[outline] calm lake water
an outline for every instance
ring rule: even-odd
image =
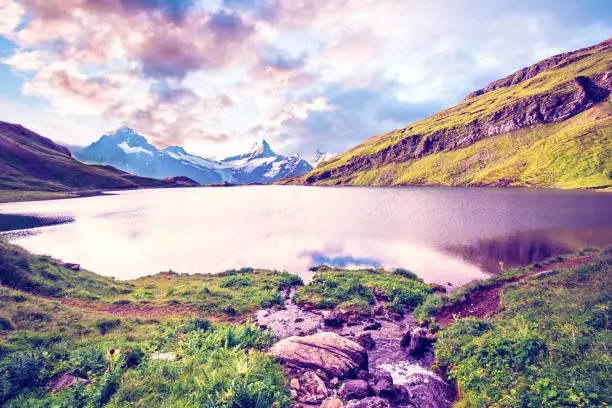
[[[41,227],[5,233],[5,238],[36,253],[48,254],[98,273],[123,279],[135,278],[165,270],[192,273],[213,273],[247,266],[291,271],[307,279],[311,277],[310,266],[323,263],[346,267],[359,266],[402,267],[413,271],[429,282],[460,284],[483,276],[483,271],[495,272],[503,261],[506,266],[521,265],[584,247],[612,244],[612,194],[605,193],[515,189],[371,188],[335,188],[254,186],[229,188],[162,189],[119,192],[106,196],[0,205],[0,230],[23,228],[32,218],[13,216],[19,214],[44,218]],[[47,218],[58,218],[66,223],[49,226]]]

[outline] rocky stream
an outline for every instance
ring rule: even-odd
[[[381,408],[388,407],[441,408],[451,407],[454,399],[454,389],[439,376],[430,370],[435,356],[431,345],[436,341],[435,336],[415,323],[410,312],[403,316],[386,311],[383,300],[379,298],[370,313],[366,313],[340,309],[335,311],[319,310],[299,306],[292,301],[293,291],[285,293],[284,307],[260,310],[256,316],[256,323],[273,331],[280,340],[271,349],[272,355],[282,363],[290,381],[290,392],[296,408],[320,407],[325,408]]]

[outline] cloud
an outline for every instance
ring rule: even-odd
[[[0,35],[7,35],[13,32],[14,29],[18,27],[22,20],[25,12],[21,4],[14,2],[11,0],[0,0],[0,14],[2,17],[0,20]]]
[[[610,34],[611,22],[606,17],[612,8],[605,0],[588,0],[561,7],[553,0],[534,2],[526,0],[492,2],[481,0],[466,2],[411,0],[224,0],[216,3],[197,0],[0,0],[0,33],[18,46],[4,61],[23,81],[23,93],[43,99],[60,115],[85,115],[114,125],[118,123],[136,128],[160,145],[185,144],[200,147],[203,154],[239,151],[258,137],[269,137],[282,154],[297,150],[308,155],[315,148],[341,152],[378,133],[400,127],[459,101],[469,92],[551,54],[596,43]]]

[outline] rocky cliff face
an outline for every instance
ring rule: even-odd
[[[307,184],[314,184],[328,179],[345,178],[355,172],[375,169],[394,163],[400,163],[445,151],[451,151],[464,148],[489,137],[519,130],[533,125],[563,122],[610,98],[612,90],[612,39],[598,45],[581,50],[552,57],[530,67],[519,70],[513,74],[469,95],[462,103],[456,106],[406,128],[373,138],[315,170],[301,180]]]

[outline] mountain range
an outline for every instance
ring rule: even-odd
[[[250,183],[270,183],[291,176],[300,176],[312,170],[313,166],[298,155],[283,156],[274,152],[267,141],[261,139],[246,153],[218,161],[200,157],[189,153],[179,146],[175,146],[159,149],[149,143],[145,137],[128,128],[123,128],[112,134],[103,136],[96,142],[84,148],[71,147],[75,157],[86,163],[111,165],[120,169],[137,175],[156,178],[164,178],[174,176],[186,176],[202,184],[233,183],[237,184]],[[329,158],[329,154],[319,152],[315,155],[316,163]]]
[[[198,185],[194,181],[184,177],[176,177],[164,180],[135,176],[110,166],[84,164],[74,159],[68,149],[19,125],[4,122],[0,122],[0,190],[21,190],[70,191],[96,189],[125,189],[143,187],[162,187],[193,186]]]
[[[389,186],[397,185],[549,187],[560,188],[604,188],[612,186],[612,105],[610,98],[612,87],[612,38],[594,46],[554,56],[512,74],[470,94],[459,104],[406,127],[376,136],[320,165],[306,175],[280,181],[284,184]]]

